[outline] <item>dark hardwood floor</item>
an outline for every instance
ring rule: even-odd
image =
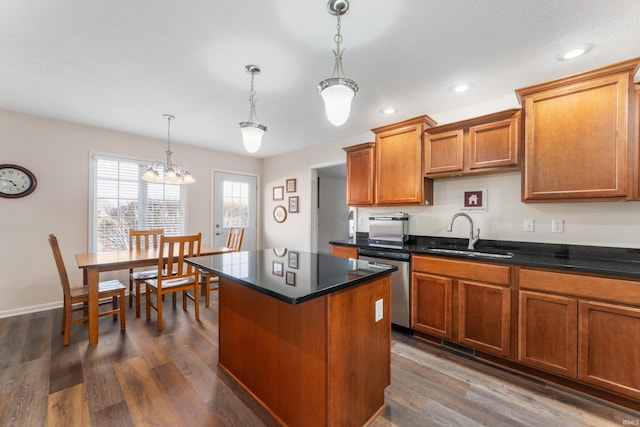
[[[0,319],[0,426],[275,426],[275,421],[254,400],[217,367],[217,294],[213,291],[211,307],[201,307],[201,322],[195,322],[192,310],[184,312],[179,301],[177,310],[165,305],[164,331],[158,334],[155,319],[150,322],[136,316],[131,308],[127,313],[127,331],[121,334],[118,323],[107,317],[100,320],[100,340],[97,346],[88,347],[87,324],[72,326],[71,344],[64,348],[60,331],[61,309]],[[391,426],[575,426],[640,425],[640,414],[626,410],[454,354],[394,331],[392,353],[392,383],[386,390],[387,409],[371,424],[376,427]]]

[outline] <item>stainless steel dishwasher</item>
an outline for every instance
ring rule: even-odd
[[[411,305],[410,296],[410,256],[409,252],[393,251],[381,249],[359,248],[359,259],[367,261],[374,266],[377,263],[397,266],[398,270],[391,273],[391,289],[392,293],[391,300],[391,320],[392,324],[409,329],[410,327],[410,309]]]

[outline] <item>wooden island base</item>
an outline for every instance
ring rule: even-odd
[[[297,304],[289,304],[220,276],[219,286],[219,365],[234,378],[281,423],[288,426],[361,426],[370,423],[385,407],[384,390],[390,383],[391,332],[390,317],[390,273],[380,277]],[[383,302],[383,315],[381,320],[375,322],[375,302],[381,298]]]

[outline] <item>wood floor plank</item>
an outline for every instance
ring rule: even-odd
[[[190,426],[195,427],[202,427],[209,426],[213,427],[222,425],[216,418],[205,403],[201,399],[199,395],[191,386],[174,364],[170,363],[152,368],[151,371],[155,376],[160,392],[169,395],[174,395],[180,397],[175,399],[169,399],[169,403],[173,414],[180,420],[187,421]]]
[[[172,427],[182,425],[183,421],[171,411],[171,399],[180,397],[162,393],[156,382],[155,375],[151,373],[149,365],[140,357],[135,357],[115,366],[116,374],[134,424],[141,426],[148,425]]]
[[[73,386],[49,395],[48,400],[48,406],[47,427],[84,427],[90,425],[90,421],[88,405],[85,392],[84,384],[78,384]]]
[[[34,360],[20,363],[13,367],[0,370],[0,395],[8,396],[0,415],[0,426],[6,427],[11,426],[46,426],[47,414],[49,364],[46,358]]]

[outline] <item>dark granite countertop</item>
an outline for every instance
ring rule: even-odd
[[[236,252],[217,255],[189,258],[186,262],[205,270],[288,303],[296,304],[382,276],[398,269],[394,266],[371,266],[368,262],[323,254],[275,248],[255,251]]]
[[[546,268],[629,278],[640,279],[640,249],[539,243],[489,240],[481,240],[476,243],[475,248],[480,251],[508,254],[512,254],[511,258],[501,258],[497,259],[473,257],[462,254],[439,254],[431,251],[436,248],[466,250],[468,239],[449,238],[422,236],[410,236],[410,240],[401,247],[393,248],[385,248],[385,250],[409,252],[413,254],[420,254],[438,256],[444,256],[470,260]],[[329,243],[364,248],[378,248],[369,244],[367,233],[359,233],[355,239],[333,241]]]

